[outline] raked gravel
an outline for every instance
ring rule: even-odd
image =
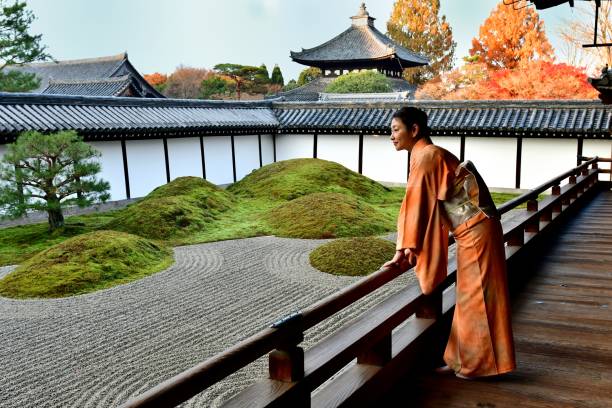
[[[222,351],[266,327],[282,316],[306,307],[359,279],[325,274],[309,266],[309,252],[327,240],[286,239],[269,236],[179,247],[174,249],[175,264],[164,271],[135,282],[90,294],[55,300],[15,300],[0,298],[0,407],[113,407]],[[303,344],[305,350],[384,298],[417,281],[411,271],[307,332]],[[185,403],[185,407],[215,407],[258,378],[266,377],[266,360],[265,356]],[[13,267],[2,267],[0,277],[11,271]]]

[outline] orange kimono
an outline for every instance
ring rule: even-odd
[[[484,376],[500,374],[513,370],[516,366],[512,333],[503,236],[500,222],[490,211],[496,211],[486,187],[476,172],[476,178],[452,153],[419,139],[411,152],[410,171],[405,195],[398,219],[397,249],[410,248],[417,256],[416,273],[423,293],[428,294],[447,276],[448,242],[448,231],[453,232],[457,245],[457,269],[456,302],[450,336],[444,354],[444,360],[455,372],[467,376]]]

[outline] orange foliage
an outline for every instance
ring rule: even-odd
[[[156,86],[164,84],[167,80],[168,79],[167,75],[156,72],[152,74],[146,74],[144,75],[144,79],[152,86]]]
[[[489,67],[497,69],[506,68],[515,68],[522,62],[540,59],[552,61],[554,57],[553,49],[547,38],[544,29],[544,22],[540,20],[539,15],[533,7],[526,7],[516,10],[513,6],[505,5],[502,0],[491,13],[480,28],[478,38],[473,38],[470,55],[479,57],[480,61],[486,63]]]
[[[215,74],[213,71],[201,68],[185,67],[187,66],[180,65],[168,78],[164,94],[170,98],[197,99],[200,95],[200,90],[202,81]]]
[[[470,84],[469,77],[460,74],[459,69],[453,71],[437,81],[428,83],[417,93],[417,98],[429,99],[458,100],[470,100],[531,99],[596,99],[598,92],[587,82],[587,76],[583,69],[565,64],[556,64],[546,61],[538,60],[521,63],[516,69],[490,70],[483,72],[482,78]],[[462,83],[467,85],[456,85]]]

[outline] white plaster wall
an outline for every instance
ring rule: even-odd
[[[190,137],[186,138],[167,139],[169,164],[170,170],[170,179],[173,180],[178,177],[189,176],[202,177],[202,163],[199,137]]]
[[[516,139],[512,138],[472,137],[466,137],[465,148],[465,159],[473,162],[486,183],[488,187],[494,188],[498,187],[509,188],[514,188],[516,175],[515,165],[516,161]]]
[[[231,146],[231,140],[230,136],[216,136],[212,137],[204,137],[204,143],[206,170],[206,179],[215,184],[224,184],[233,183],[232,153]]]
[[[338,163],[356,172],[358,171],[359,137],[358,135],[322,135],[318,135],[317,150],[317,158]]]
[[[439,136],[431,138],[434,144],[439,146],[449,151],[454,154],[457,158],[461,158],[460,157],[461,142],[460,137],[450,137]]]
[[[364,135],[363,156],[363,167],[362,171],[365,176],[380,182],[406,183],[407,179],[408,161],[408,153],[405,151],[397,152],[389,139],[388,135]]]
[[[261,134],[262,156],[262,162],[264,166],[274,162],[273,143],[273,136],[270,134]]]
[[[254,170],[259,168],[259,144],[257,135],[244,135],[239,136],[234,136],[234,142],[236,166],[237,180],[239,180]]]
[[[110,183],[110,192],[111,196],[110,200],[121,200],[127,198],[126,193],[122,151],[121,146],[121,142],[117,141],[100,141],[98,142],[88,142],[92,147],[99,151],[102,155],[99,161],[101,165],[101,172],[99,175],[100,178]]]
[[[131,197],[133,198],[145,196],[155,188],[166,183],[165,162],[163,144],[162,138],[154,140],[134,140],[126,141],[126,146]]]
[[[589,157],[598,156],[602,158],[612,158],[612,141],[608,140],[584,140],[583,145],[583,155]],[[600,180],[612,180],[612,174],[600,174],[599,177]],[[610,169],[612,163],[599,163],[599,168],[604,169]]]
[[[277,161],[286,160],[296,158],[313,158],[313,149],[314,137],[313,135],[293,134],[276,135],[276,145]]]
[[[571,169],[576,166],[577,154],[577,139],[551,139],[537,138],[535,139],[523,139],[522,150],[521,177],[521,188],[533,188]]]

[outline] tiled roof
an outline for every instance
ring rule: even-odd
[[[49,85],[41,93],[46,94],[69,95],[98,96],[119,96],[127,90],[131,84],[131,79],[128,74],[123,76],[108,79],[90,80],[50,80]]]
[[[427,112],[433,135],[507,136],[546,137],[580,136],[595,138],[611,138],[610,133],[612,126],[612,106],[602,104],[597,101],[421,101],[412,101],[411,105],[419,107]],[[280,132],[332,132],[348,133],[358,131],[369,133],[388,133],[393,112],[407,103],[332,103],[321,102],[314,104],[280,102],[273,105],[280,122]]]
[[[424,65],[430,63],[426,57],[413,52],[398,44],[375,28],[372,19],[364,9],[362,9],[359,15],[352,17],[353,23],[348,29],[330,40],[314,48],[304,49],[300,52],[291,52],[291,58],[296,62],[316,67],[321,62],[337,61],[341,62],[370,60],[399,59],[403,68]]]
[[[0,142],[11,142],[19,132],[27,130],[52,131],[74,129],[91,139],[99,138],[179,136],[205,134],[312,133],[351,133],[388,134],[392,113],[408,103],[388,102],[309,102],[304,103],[269,101],[235,102],[140,98],[68,96],[0,93]],[[611,139],[612,106],[602,104],[598,101],[411,101],[410,105],[420,107],[428,113],[433,135],[443,135],[549,137],[575,137]]]
[[[100,86],[99,82],[121,77],[128,76],[136,96],[155,98],[163,98],[162,94],[149,85],[130,62],[126,52],[117,55],[95,58],[26,64],[22,66],[12,66],[6,69],[29,73],[33,73],[41,80],[39,88],[30,92],[35,93],[58,93],[53,90],[58,88],[57,83],[64,83],[63,89],[71,91],[66,94],[74,94],[78,90],[83,91],[77,95],[95,95],[114,96],[114,93],[100,93],[107,88]],[[66,86],[70,82],[79,83],[83,86]],[[109,87],[108,91],[113,92],[115,88]],[[51,92],[46,91],[51,87]],[[85,85],[91,85],[92,89]]]
[[[350,102],[398,102],[407,101],[409,98],[408,92],[387,92],[385,93],[352,93],[348,94],[330,93],[323,93],[319,94],[319,101],[325,101]]]
[[[67,130],[76,130],[91,137],[118,134],[131,136],[171,133],[187,133],[197,131],[215,132],[220,130],[238,132],[245,130],[254,130],[272,132],[278,128],[278,121],[269,107],[261,102],[246,102],[238,103],[218,101],[196,101],[165,99],[123,98],[45,95],[39,94],[0,94],[0,135],[4,135],[4,141],[11,141],[16,134],[26,130],[50,131]]]

